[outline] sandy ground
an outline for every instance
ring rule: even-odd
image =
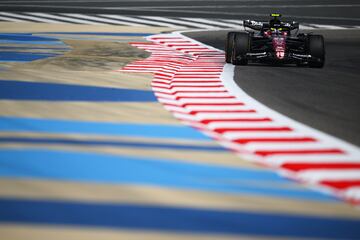
[[[81,40],[61,39],[71,50],[60,56],[24,63],[1,63],[0,79],[25,81],[70,84],[107,87],[132,89],[151,90],[150,84],[152,78],[152,74],[142,74],[124,73],[117,71],[129,63],[138,59],[146,58],[149,54],[126,43],[130,41],[146,41],[141,37],[111,37],[110,41],[104,41],[105,36],[75,36]],[[105,102],[101,103],[87,102],[48,102],[26,101],[0,101],[1,115],[29,117],[36,117],[111,122],[115,121],[130,122],[142,122],[146,118],[148,123],[156,123],[179,124],[159,103],[119,103]],[[135,28],[123,27],[116,27],[82,26],[68,24],[70,25],[57,25],[56,31],[67,32],[85,31],[90,32],[141,32],[146,29],[133,30]],[[46,32],[55,30],[48,24],[27,24],[1,23],[1,32]],[[147,32],[155,33],[164,30],[156,28],[146,28]],[[74,35],[66,35],[67,38]],[[37,47],[46,47],[41,45]],[[40,34],[43,36],[48,34]]]
[[[137,49],[125,43],[113,42],[106,42],[90,40],[62,40],[72,49],[61,56],[53,57],[26,63],[11,63],[1,64],[9,70],[0,72],[1,79],[8,79],[26,81],[53,82],[58,83],[81,84],[86,85],[129,88],[143,89],[150,90],[151,74],[133,74],[117,72],[122,67],[136,59],[148,57],[148,53]]]

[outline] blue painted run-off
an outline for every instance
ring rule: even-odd
[[[30,45],[34,44],[49,45],[65,45],[64,43],[57,39],[56,38],[39,36],[35,36],[30,33],[21,33],[17,34],[7,33],[0,33],[0,45],[1,43],[10,44],[23,44]]]
[[[136,36],[141,37],[153,35],[154,34],[148,33],[134,33],[120,32],[122,33],[114,32],[44,32],[40,34],[49,34],[68,35],[86,35],[105,36],[119,36],[138,37]]]
[[[50,52],[37,52],[35,48],[33,49],[31,48],[34,44],[39,45],[39,44],[44,45],[48,45],[52,46],[57,45],[65,47],[66,45],[57,39],[48,37],[36,36],[31,35],[33,34],[26,34],[24,33],[20,34],[16,34],[2,33],[0,36],[0,44],[11,44],[14,46],[4,46],[6,47],[15,47],[20,44],[23,46],[17,50],[25,49],[23,45],[26,45],[28,51],[15,51],[18,49],[13,48],[13,51],[0,51],[0,62],[26,62],[57,56],[57,53],[49,51]]]
[[[26,52],[18,52],[4,51],[0,51],[0,62],[28,62],[37,60],[52,57],[60,55],[58,54],[50,53],[46,53]]]
[[[153,102],[157,100],[152,91],[130,89],[126,89],[102,87],[76,85],[51,83],[31,82],[8,80],[0,80],[0,100],[21,100],[44,101],[99,101],[122,102]]]
[[[164,143],[142,142],[138,139],[136,142],[132,141],[116,140],[88,140],[90,139],[82,140],[78,139],[56,138],[44,138],[38,137],[34,138],[28,137],[0,137],[0,143],[21,143],[25,144],[29,143],[33,145],[35,144],[44,146],[44,145],[55,145],[62,144],[60,145],[81,146],[96,146],[115,147],[128,148],[151,149],[166,149],[177,150],[200,151],[214,152],[223,151],[227,151],[226,149],[220,146],[207,146],[192,144],[178,144]]]
[[[268,237],[272,239],[294,238],[299,239],[360,239],[360,221],[351,219],[328,217],[316,217],[312,216],[253,212],[255,211],[233,211],[161,206],[152,205],[148,206],[137,204],[120,204],[82,203],[67,201],[26,200],[14,199],[0,199],[0,222],[12,223],[58,225],[107,228],[112,229],[124,229],[136,231],[148,230],[180,233],[216,234],[223,234],[248,236]]]
[[[74,181],[113,184],[135,184],[204,191],[238,194],[252,194],[266,196],[325,201],[336,201],[331,197],[306,189],[298,187],[294,184],[292,188],[280,186],[283,183],[289,184],[291,183],[271,171],[240,168],[223,167],[217,165],[188,163],[165,159],[158,160],[151,158],[120,155],[108,155],[93,153],[70,152],[34,149],[15,150],[11,149],[0,149],[0,177],[7,178],[38,179]]]
[[[34,47],[30,46],[26,47],[12,46],[0,46],[0,50],[49,50],[62,51],[66,51],[71,49],[65,46],[65,47],[48,46],[50,47]]]
[[[26,41],[8,40],[1,40],[0,38],[0,44],[14,44],[31,45],[45,45],[62,46],[62,47],[66,46],[63,42],[57,41]]]
[[[25,45],[27,42],[38,41],[46,42],[55,41],[60,41],[57,39],[48,37],[36,36],[35,36],[30,33],[0,33],[0,40],[7,41],[11,41],[24,42]]]
[[[211,139],[192,128],[187,126],[178,125],[154,124],[126,123],[115,123],[93,122],[62,120],[41,119],[31,118],[7,117],[0,117],[0,131],[29,132],[54,133],[64,133],[104,135],[121,136],[146,137],[151,138],[165,138],[184,139],[204,140],[206,141]]]

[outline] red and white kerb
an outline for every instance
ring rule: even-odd
[[[241,90],[236,87],[231,88],[233,66],[225,64],[223,52],[186,37],[178,33],[154,35],[147,38],[148,42],[133,42],[131,45],[150,52],[151,56],[144,60],[135,61],[119,71],[154,73],[152,88],[159,101],[177,118],[186,124],[198,129],[216,140],[224,146],[236,152],[244,159],[256,162],[274,169],[283,175],[321,191],[332,194],[356,205],[360,204],[360,149],[352,145],[303,125],[277,113],[257,102]]]

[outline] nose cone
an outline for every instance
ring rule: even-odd
[[[285,52],[283,51],[276,51],[276,57],[279,59],[283,59],[285,55]]]

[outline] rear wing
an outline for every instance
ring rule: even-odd
[[[266,31],[271,29],[271,27],[269,23],[267,22],[263,22],[251,20],[244,20],[243,23],[244,29],[249,28],[256,31]],[[291,31],[297,29],[299,29],[299,23],[294,21],[292,22],[282,22],[279,26],[275,27],[280,30],[287,31]]]

